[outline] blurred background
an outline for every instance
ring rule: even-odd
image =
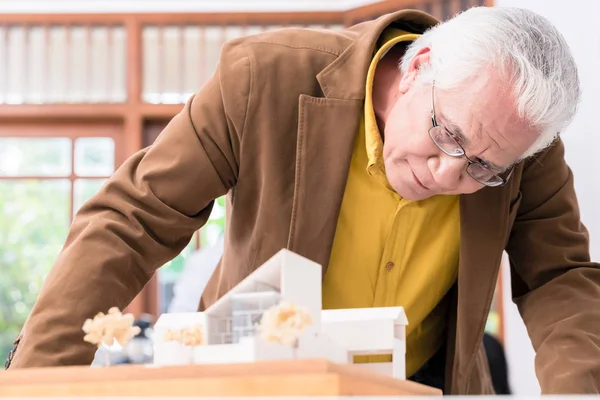
[[[572,0],[566,8],[564,1],[544,0],[257,0],[252,2],[245,0],[110,0],[10,0],[0,2],[0,206],[0,359],[8,352],[27,316],[45,276],[62,246],[73,215],[131,153],[150,145],[191,94],[197,91],[214,71],[222,43],[236,37],[289,26],[337,30],[401,9],[411,8],[423,10],[442,20],[473,6],[516,6],[529,8],[549,18],[565,35],[578,62],[584,93],[579,115],[564,136],[568,162],[574,170],[583,219],[591,233],[593,259],[600,261],[600,170],[592,161],[600,145],[595,109],[600,91],[600,32],[593,27],[600,18],[600,1]],[[221,249],[220,240],[225,224],[224,200],[219,199],[209,222],[179,256],[163,267],[128,309],[132,313],[153,318],[174,307],[175,288],[186,268],[212,269]],[[533,368],[534,353],[521,320],[511,300],[510,277],[505,259],[486,330],[504,346],[508,360],[510,383],[514,394],[539,394]],[[179,299],[183,303],[193,304],[195,299]]]

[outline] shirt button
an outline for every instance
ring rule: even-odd
[[[388,262],[385,267],[388,271],[392,270],[394,267],[394,263],[392,262]]]

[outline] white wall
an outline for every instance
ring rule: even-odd
[[[567,5],[563,0],[496,0],[497,6],[513,6],[531,9],[549,19],[563,33],[571,48],[578,65],[583,92],[583,96],[578,115],[569,128],[562,136],[566,147],[566,158],[574,173],[576,190],[580,203],[583,221],[590,231],[592,260],[600,261],[600,198],[600,168],[595,161],[600,157],[600,88],[600,32],[597,27],[600,16],[600,2],[595,0],[570,0]],[[540,392],[533,369],[534,352],[521,319],[515,306],[510,300],[510,292],[505,294],[507,356],[510,364],[510,376],[515,392],[522,394],[535,394]],[[508,273],[504,275],[509,280]]]
[[[0,5],[0,13],[71,13],[104,12],[220,12],[240,12],[244,10],[251,12],[314,11],[342,11],[366,4],[378,2],[375,0],[252,0],[172,0],[168,1],[164,0],[17,0],[1,0]]]

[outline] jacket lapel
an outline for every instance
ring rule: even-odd
[[[324,272],[328,263],[348,173],[355,135],[357,131],[362,109],[362,101],[337,99],[317,98],[301,94],[299,109],[299,125],[296,155],[296,174],[288,248],[322,265]]]
[[[466,391],[467,379],[474,361],[478,347],[483,335],[496,284],[504,246],[508,221],[508,201],[509,191],[498,188],[485,188],[473,194],[460,196],[461,227],[460,258],[458,276],[458,287],[456,323],[456,358],[454,359],[453,374],[455,381],[452,387],[462,393]]]

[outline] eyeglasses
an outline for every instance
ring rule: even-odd
[[[483,161],[471,160],[466,154],[465,150],[458,142],[454,134],[453,134],[444,127],[438,124],[435,115],[435,109],[434,94],[435,82],[432,83],[432,109],[431,114],[432,126],[429,130],[429,135],[434,143],[442,152],[451,157],[463,157],[467,159],[468,163],[466,170],[471,177],[478,182],[486,186],[496,187],[505,185],[512,175],[513,169],[508,170],[501,174],[494,173]]]

